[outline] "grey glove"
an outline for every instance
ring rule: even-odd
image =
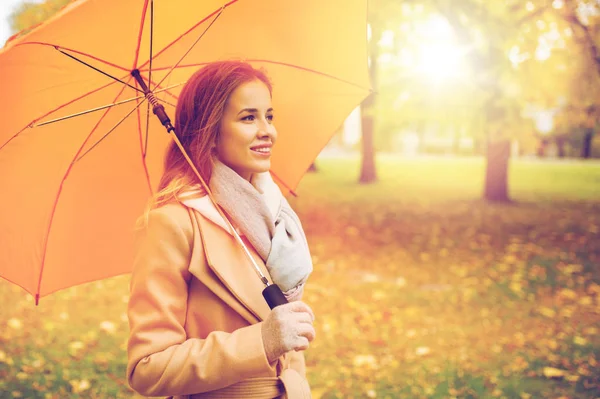
[[[269,363],[272,363],[285,353],[293,350],[297,351],[306,350],[314,339],[316,334],[313,326],[314,314],[308,305],[300,301],[294,301],[274,308],[263,322],[261,332],[266,355]]]

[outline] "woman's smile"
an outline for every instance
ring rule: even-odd
[[[269,88],[259,80],[254,80],[249,82],[242,84],[234,90],[228,99],[220,127],[217,143],[217,152],[221,161],[235,171],[246,180],[250,180],[252,174],[270,171],[271,161],[271,152],[277,138],[277,133],[273,123],[273,110]]]

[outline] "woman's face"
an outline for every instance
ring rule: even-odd
[[[220,123],[219,137],[217,141],[216,148],[219,160],[232,169],[248,181],[253,173],[267,172],[270,168],[271,149],[277,139],[277,133],[273,124],[273,112],[270,92],[267,86],[259,79],[239,85],[231,94],[226,104],[223,117]]]

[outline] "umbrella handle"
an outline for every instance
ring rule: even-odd
[[[262,294],[271,309],[273,309],[278,306],[288,303],[288,302],[285,296],[282,292],[278,285],[274,284],[269,284],[262,292]]]

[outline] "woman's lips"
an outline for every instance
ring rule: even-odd
[[[270,155],[272,145],[261,145],[259,146],[251,147],[251,150],[256,153],[262,155]]]

